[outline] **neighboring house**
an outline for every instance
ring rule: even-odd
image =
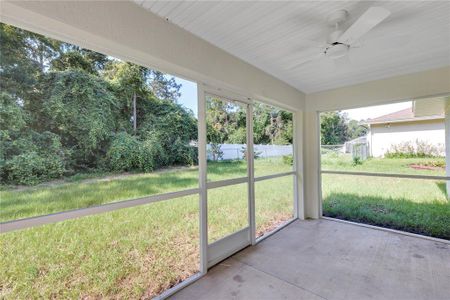
[[[418,142],[433,146],[438,150],[439,155],[445,156],[445,116],[444,112],[437,114],[423,116],[416,113],[416,107],[413,103],[412,107],[399,111],[372,119],[366,121],[369,127],[368,139],[370,155],[374,157],[381,157],[396,146],[408,144],[416,147]]]

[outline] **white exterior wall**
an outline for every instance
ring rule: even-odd
[[[445,124],[443,119],[439,120],[435,120],[414,122],[408,122],[384,124],[371,124],[370,129],[369,142],[372,156],[377,157],[382,157],[389,149],[390,151],[392,145],[397,145],[401,143],[409,142],[415,145],[416,140],[426,142],[438,147],[443,150],[441,154],[444,155],[445,145]]]

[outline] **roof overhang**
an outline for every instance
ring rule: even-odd
[[[404,119],[391,120],[374,122],[364,122],[364,124],[373,125],[388,124],[397,123],[414,122],[421,121],[440,120],[444,120],[446,116],[442,115],[432,115],[430,116],[416,117],[412,118]]]
[[[415,116],[419,117],[423,117],[437,115],[443,115],[449,112],[450,106],[450,96],[442,97],[436,97],[417,100],[413,101],[413,111]]]

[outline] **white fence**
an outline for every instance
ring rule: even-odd
[[[288,155],[292,155],[293,151],[292,145],[254,145],[254,150],[256,157],[260,158],[277,157]],[[246,148],[246,144],[220,144],[219,148],[221,153],[218,159],[221,160],[237,160],[244,159],[244,152]],[[217,159],[218,155],[214,156],[211,145],[209,143],[207,146],[207,159],[212,160]]]

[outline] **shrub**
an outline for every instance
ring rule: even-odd
[[[148,172],[160,167],[165,166],[168,164],[169,157],[167,152],[162,145],[159,137],[155,134],[148,134],[146,139],[141,143],[139,157],[140,155],[140,163],[139,168],[143,171]]]
[[[293,165],[293,155],[284,155],[283,158],[283,163],[290,165]]]
[[[247,150],[246,146],[242,146],[240,151],[242,154],[242,159],[247,160]],[[254,154],[253,155],[254,159],[257,159],[261,157],[262,152],[260,151],[253,150]]]
[[[162,145],[161,140],[159,139],[157,134],[148,134],[145,140],[141,141],[136,137],[125,132],[116,134],[106,155],[108,168],[112,171],[140,171],[149,172],[157,168],[168,165],[169,160],[169,155]]]
[[[115,135],[108,150],[106,155],[109,169],[113,171],[129,171],[134,169],[138,169],[141,165],[140,158],[140,144],[136,137],[129,134],[125,132],[122,132]]]
[[[188,144],[184,142],[179,138],[177,138],[173,144],[171,148],[171,155],[174,159],[173,163],[175,164],[182,165],[191,165],[196,164],[198,160],[197,156],[198,152],[197,148],[193,147]]]
[[[224,153],[221,149],[221,144],[215,143],[210,143],[210,149],[208,149],[208,151],[211,155],[212,153],[212,160],[215,161],[221,160],[223,157]]]
[[[59,136],[50,132],[46,132],[40,133],[32,131],[15,140],[2,140],[0,170],[1,181],[5,183],[31,185],[44,181],[61,177],[66,171],[67,158],[70,152],[62,148]]]
[[[435,157],[441,157],[444,151],[444,147],[438,146],[425,141],[416,140],[415,142],[408,141],[393,145],[392,144],[390,148],[385,154],[385,158],[418,158]]]
[[[12,159],[5,161],[3,176],[5,176],[6,182],[15,184],[32,185],[46,180],[60,178],[65,173],[64,162],[57,156],[44,156],[33,151],[14,156]]]
[[[352,164],[353,166],[362,165],[363,161],[362,160],[359,156],[354,156],[352,160]]]

